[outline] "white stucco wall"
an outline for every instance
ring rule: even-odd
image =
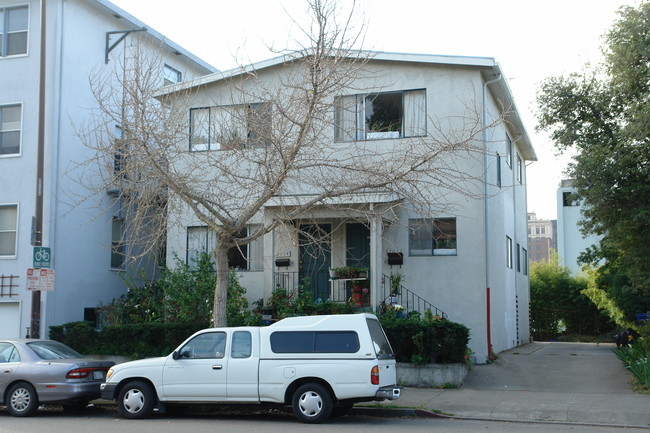
[[[47,337],[49,326],[83,319],[84,309],[97,307],[99,303],[107,303],[126,291],[118,272],[110,271],[111,220],[114,212],[106,208],[107,198],[103,192],[91,197],[86,185],[79,183],[79,173],[74,171],[75,165],[92,155],[83,145],[77,135],[77,130],[89,119],[90,109],[96,105],[90,91],[89,77],[91,72],[113,67],[123,44],[112,53],[109,65],[103,64],[106,32],[133,28],[134,24],[113,16],[113,12],[95,1],[71,0],[47,0],[47,37],[45,115],[45,149],[43,245],[51,248],[56,275],[54,292],[42,292],[40,336]],[[1,58],[0,105],[19,102],[23,104],[22,151],[18,157],[0,157],[0,180],[3,186],[0,196],[0,203],[19,203],[18,247],[16,259],[0,260],[0,273],[4,275],[19,275],[17,293],[11,300],[20,303],[20,335],[24,336],[26,328],[30,326],[31,292],[26,291],[26,269],[32,267],[31,223],[35,210],[37,133],[38,126],[40,27],[40,1],[0,0],[0,7],[28,3],[30,7],[29,32],[29,48],[26,56]],[[184,56],[177,56],[169,49],[162,49],[157,45],[151,49],[159,51],[167,63],[190,77],[207,72]],[[133,43],[133,38],[127,38],[126,43]]]

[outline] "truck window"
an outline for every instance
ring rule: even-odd
[[[251,356],[252,344],[252,340],[251,333],[247,331],[237,331],[233,333],[232,342],[231,357],[237,359],[249,358]]]
[[[223,332],[210,332],[198,335],[184,345],[180,351],[181,358],[197,359],[216,358],[223,358],[224,356],[226,340],[226,334]]]
[[[278,331],[271,334],[270,338],[271,348],[274,353],[355,353],[359,351],[360,346],[357,333],[353,331]]]
[[[368,326],[375,350],[378,359],[390,359],[395,358],[392,348],[378,320],[368,318],[367,320]]]

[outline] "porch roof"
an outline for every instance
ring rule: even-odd
[[[291,207],[295,207],[307,204],[312,201],[317,200],[316,204],[321,204],[325,206],[364,205],[365,204],[387,204],[400,202],[402,198],[394,193],[387,192],[383,193],[377,192],[366,192],[364,193],[354,193],[333,197],[328,197],[318,200],[319,195],[313,194],[301,194],[277,195],[271,198],[266,204],[266,208]]]

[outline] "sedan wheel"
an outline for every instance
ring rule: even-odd
[[[35,413],[39,406],[37,394],[33,386],[25,382],[21,382],[12,386],[8,392],[7,405],[7,409],[11,415],[21,417],[29,416]]]
[[[324,421],[330,416],[333,407],[332,398],[329,392],[326,388],[319,384],[305,384],[298,388],[293,397],[292,406],[294,413],[298,419],[306,423],[319,423]]]
[[[121,415],[127,418],[134,419],[145,418],[151,415],[153,411],[156,399],[155,394],[151,386],[144,382],[136,381],[124,386],[119,393],[117,401],[118,409]]]

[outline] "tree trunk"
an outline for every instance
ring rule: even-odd
[[[219,231],[217,234],[215,249],[213,253],[215,259],[216,275],[216,286],[214,295],[213,312],[213,326],[218,327],[223,327],[227,326],[227,293],[229,277],[228,256],[228,251],[232,246],[230,241],[229,243]]]

